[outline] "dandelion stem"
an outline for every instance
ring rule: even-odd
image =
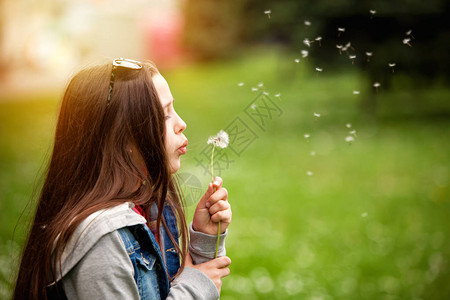
[[[221,229],[221,221],[219,221],[218,225],[218,229],[217,238],[215,254],[214,258],[217,258],[218,252],[219,244]],[[215,144],[213,144],[212,152],[211,157],[211,179],[212,183],[214,181],[213,172],[213,162],[214,156]],[[213,190],[214,192],[214,188],[213,186]]]

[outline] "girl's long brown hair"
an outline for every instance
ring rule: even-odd
[[[110,103],[107,107],[107,102],[112,64],[110,63],[85,69],[73,77],[64,94],[57,124],[53,149],[39,198],[35,215],[22,256],[14,293],[14,299],[46,299],[46,286],[57,280],[61,254],[78,225],[93,212],[130,201],[138,205],[142,205],[148,211],[153,201],[158,204],[157,233],[161,224],[168,229],[162,217],[163,206],[168,203],[177,216],[180,232],[181,246],[170,236],[180,256],[183,260],[178,274],[182,271],[188,243],[187,229],[183,207],[176,183],[170,173],[165,147],[165,117],[152,78],[158,71],[152,62],[146,61],[141,70],[119,68],[115,70],[115,81]],[[136,145],[146,164],[148,175],[144,174],[133,161],[129,149],[132,142]],[[147,183],[139,187],[136,183],[145,179]]]

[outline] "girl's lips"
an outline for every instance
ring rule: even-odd
[[[178,152],[182,153],[180,154],[185,154],[187,151],[186,147],[180,147],[179,149],[178,147]]]

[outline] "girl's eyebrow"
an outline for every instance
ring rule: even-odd
[[[164,107],[164,108],[168,108],[175,100],[176,99],[172,99],[172,101],[168,102]]]

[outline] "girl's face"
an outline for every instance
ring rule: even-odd
[[[161,74],[158,73],[153,75],[152,79],[163,108],[165,116],[166,127],[165,144],[167,155],[169,161],[170,171],[172,174],[178,171],[180,167],[180,156],[186,153],[187,139],[183,133],[186,127],[186,123],[181,119],[175,111],[173,104],[174,100],[169,88],[168,84]]]

